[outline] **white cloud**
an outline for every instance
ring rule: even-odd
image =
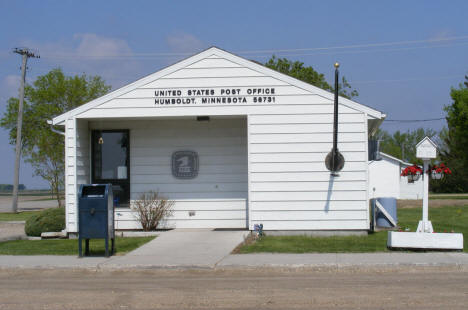
[[[182,33],[178,33],[167,36],[166,41],[169,47],[173,52],[184,53],[191,53],[198,52],[204,48],[207,45],[196,37],[190,34]]]
[[[454,37],[454,33],[451,30],[447,29],[441,29],[437,31],[430,36],[430,40],[438,41],[441,40],[446,40],[450,38]],[[448,40],[451,41],[453,40]]]
[[[76,50],[77,56],[106,57],[131,55],[132,51],[127,42],[121,39],[102,37],[92,33],[87,33],[85,34],[78,34],[74,35],[74,40],[79,40],[79,44]]]
[[[114,89],[134,81],[139,77],[157,70],[160,66],[170,64],[182,56],[157,59],[134,57],[135,53],[125,39],[100,35],[95,33],[77,33],[72,36],[55,41],[43,42],[26,41],[18,42],[20,46],[27,46],[37,51],[42,56],[32,67],[33,71],[29,76],[45,74],[53,68],[61,67],[67,75],[83,74],[101,76],[108,84],[112,85]],[[185,33],[175,33],[166,37],[166,44],[172,53],[183,53],[192,54],[205,48],[206,44],[193,35]]]
[[[38,50],[41,57],[37,67],[43,68],[39,74],[44,74],[53,68],[61,67],[67,75],[72,75],[85,73],[88,75],[100,75],[107,83],[117,87],[132,81],[141,74],[141,64],[130,56],[133,56],[133,51],[125,40],[117,38],[102,36],[92,33],[82,33],[80,34],[75,34],[70,38],[54,42],[43,42],[39,43],[30,41],[23,41],[22,45],[33,47]]]
[[[117,56],[132,56],[132,51],[126,41],[122,39],[106,37],[91,33],[84,33],[82,34],[74,34],[70,39],[53,42],[43,42],[39,43],[27,40],[20,43],[26,46],[33,46],[44,59],[56,59],[97,58],[104,58],[104,59]]]

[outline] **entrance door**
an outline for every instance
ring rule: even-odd
[[[130,195],[130,173],[129,130],[92,130],[92,182],[103,184],[110,183],[113,185],[114,207],[129,207]]]

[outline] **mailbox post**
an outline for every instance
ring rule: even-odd
[[[422,219],[418,225],[417,232],[425,232],[432,233],[433,229],[432,224],[428,217],[428,200],[429,184],[430,172],[428,172],[429,168],[429,164],[431,159],[435,159],[437,155],[437,148],[435,144],[430,138],[426,137],[416,145],[416,157],[423,159],[423,171],[422,175],[423,179],[423,206]]]
[[[423,204],[422,219],[419,223],[416,232],[400,232],[392,231],[388,232],[387,246],[391,248],[426,249],[463,250],[463,234],[459,233],[434,233],[431,221],[429,221],[428,214],[428,197],[430,173],[428,170],[430,160],[436,158],[437,152],[436,144],[426,137],[416,145],[416,156],[422,159],[424,164],[423,171]]]
[[[94,238],[101,238],[105,239],[105,253],[106,257],[109,257],[109,238],[111,241],[111,254],[113,254],[115,249],[114,214],[113,201],[112,184],[90,184],[88,185],[81,185],[79,193],[78,212],[79,210],[79,236],[78,240],[79,244],[79,256],[82,257],[82,240],[85,239],[85,255],[89,255],[89,239]]]

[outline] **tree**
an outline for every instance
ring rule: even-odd
[[[447,124],[448,128],[443,137],[445,148],[441,150],[441,158],[452,171],[453,175],[438,182],[438,187],[434,189],[441,192],[468,192],[468,101],[468,76],[465,76],[465,82],[459,85],[459,88],[452,88],[450,94],[453,101],[451,105],[445,107]]]
[[[414,130],[405,132],[395,131],[392,136],[384,130],[379,129],[376,135],[376,139],[380,140],[380,151],[381,151],[392,156],[414,164],[422,164],[422,161],[416,157],[416,145],[426,136],[432,138],[437,136],[437,132],[431,129],[418,128]]]
[[[333,92],[334,88],[326,81],[324,75],[314,70],[312,66],[305,67],[303,62],[296,61],[292,61],[285,58],[277,58],[273,55],[265,65],[267,67],[295,78],[328,91]],[[353,89],[344,76],[342,76],[341,82],[339,85],[340,92],[339,90],[339,95],[350,99],[359,95],[357,91]]]
[[[0,184],[0,192],[12,192],[13,190],[13,185],[11,184]],[[26,190],[26,186],[23,184],[19,184],[18,186],[18,190],[21,191],[22,191]]]
[[[87,77],[86,75],[65,76],[61,69],[54,69],[45,75],[37,77],[33,84],[25,86],[25,97],[23,117],[22,140],[22,150],[25,161],[30,163],[34,169],[34,173],[49,182],[51,190],[55,196],[60,207],[61,205],[60,192],[64,185],[64,136],[52,132],[46,121],[56,116],[103,95],[109,91],[110,87],[98,76]],[[0,126],[9,130],[9,136],[10,144],[16,144],[16,131],[18,104],[18,98],[9,98],[7,104],[7,109],[0,121]]]

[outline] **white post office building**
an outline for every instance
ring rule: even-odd
[[[140,227],[131,208],[133,203],[142,193],[153,190],[175,201],[173,216],[164,223],[165,228],[220,228],[253,229],[255,224],[263,224],[265,230],[291,231],[296,230],[365,230],[369,229],[368,138],[378,127],[385,117],[383,113],[340,96],[339,105],[338,148],[345,158],[344,167],[337,176],[332,176],[325,166],[325,158],[332,148],[333,138],[334,95],[326,91],[215,47],[213,47],[54,118],[52,124],[65,127],[66,185],[66,226],[69,233],[77,233],[77,195],[80,184],[97,183],[113,183],[116,229],[136,229]]]

